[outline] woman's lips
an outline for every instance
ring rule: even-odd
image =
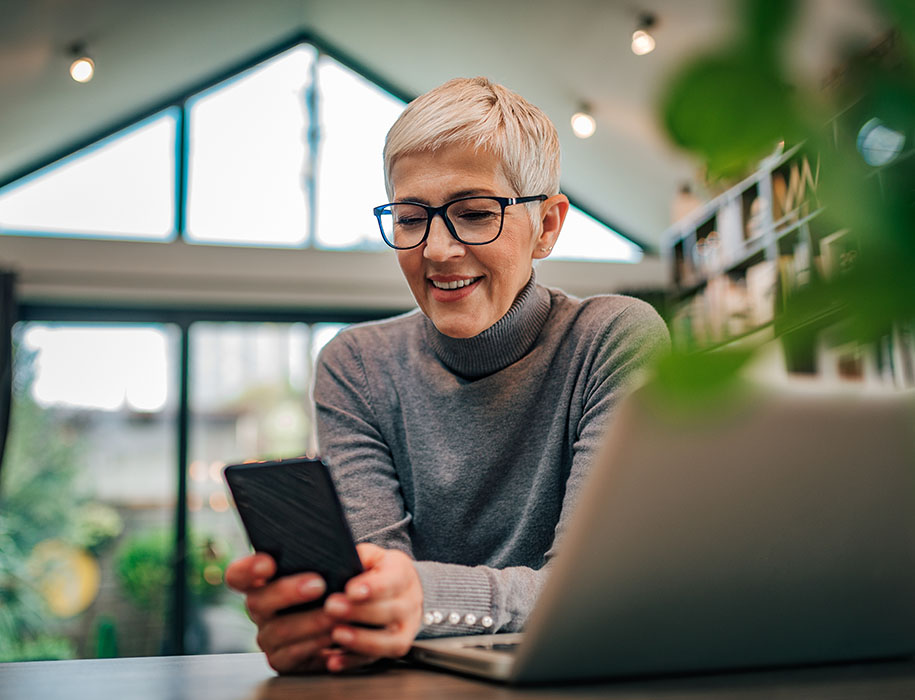
[[[471,278],[463,277],[452,277],[438,276],[427,280],[433,299],[443,302],[451,302],[463,299],[474,291],[482,277],[475,277]]]

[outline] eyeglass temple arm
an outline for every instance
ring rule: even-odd
[[[530,202],[535,201],[544,201],[548,198],[546,195],[540,194],[542,195],[508,198],[506,205],[511,205]]]

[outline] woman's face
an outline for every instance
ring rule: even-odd
[[[440,215],[433,218],[427,240],[415,249],[397,251],[398,262],[419,306],[440,332],[451,337],[466,338],[477,335],[497,322],[507,311],[530,277],[533,257],[542,257],[536,246],[543,245],[533,228],[524,204],[506,207],[502,232],[494,242],[477,246],[464,245],[451,236]],[[395,161],[391,174],[395,201],[412,201],[434,206],[462,197],[478,195],[517,196],[536,195],[540,192],[514,193],[497,157],[487,151],[479,151],[468,146],[454,145],[431,152],[419,152],[402,156]],[[453,289],[442,289],[441,284],[463,282],[464,286]]]

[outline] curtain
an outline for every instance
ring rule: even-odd
[[[0,269],[0,471],[2,471],[3,457],[9,428],[12,399],[13,360],[12,353],[12,330],[17,314],[17,307],[15,297],[15,274],[10,271]]]

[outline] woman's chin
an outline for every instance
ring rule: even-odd
[[[461,317],[455,318],[456,314],[445,314],[431,314],[430,319],[438,331],[444,335],[454,338],[471,338],[481,333],[493,324],[486,325],[479,317],[461,314]]]

